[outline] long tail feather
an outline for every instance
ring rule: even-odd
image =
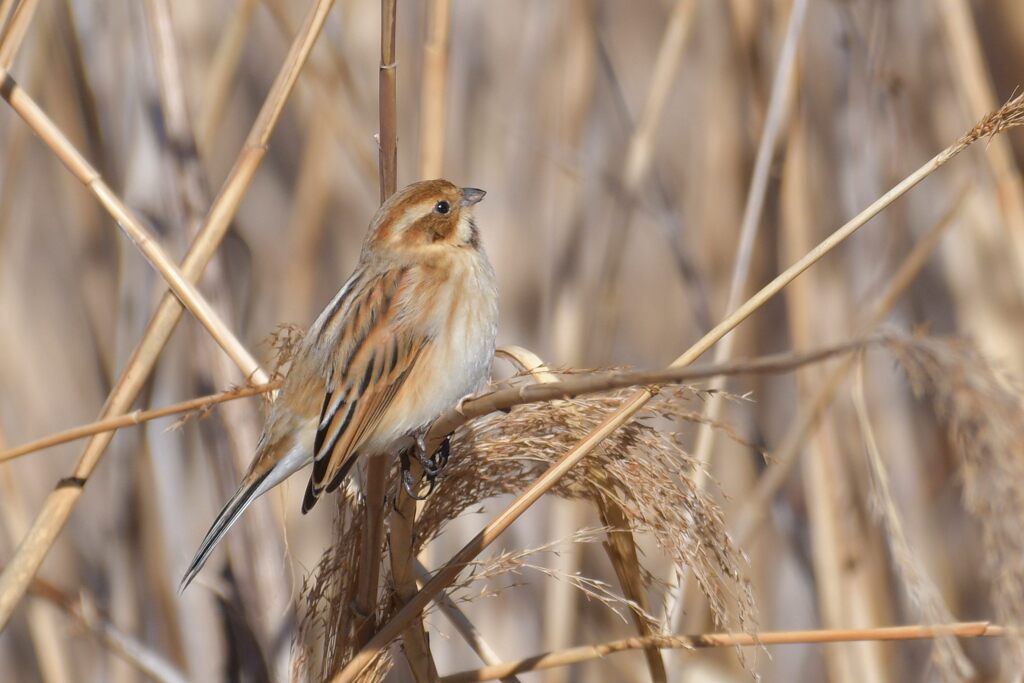
[[[244,481],[236,492],[223,507],[200,545],[179,586],[179,593],[183,592],[203,567],[217,545],[250,504],[263,492],[260,487],[271,472],[269,471],[249,482]]]

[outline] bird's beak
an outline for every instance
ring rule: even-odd
[[[460,203],[464,207],[474,205],[483,199],[486,193],[485,191],[477,188],[466,187],[461,189],[462,198]]]

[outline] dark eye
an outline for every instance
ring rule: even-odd
[[[450,202],[443,200],[436,202],[434,209],[435,212],[442,215],[448,214],[450,210]]]

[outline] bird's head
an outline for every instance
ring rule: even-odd
[[[397,191],[382,205],[373,219],[367,239],[367,246],[372,249],[405,251],[426,248],[430,251],[440,248],[465,248],[478,249],[480,245],[478,231],[473,218],[473,208],[485,195],[485,191],[474,188],[461,188],[446,180],[438,179],[413,183]]]

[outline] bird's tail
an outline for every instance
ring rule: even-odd
[[[232,526],[252,502],[264,492],[261,486],[270,474],[269,469],[260,476],[252,479],[246,477],[236,492],[223,507],[205,536],[179,585],[179,592],[183,592],[203,567],[217,545]]]

